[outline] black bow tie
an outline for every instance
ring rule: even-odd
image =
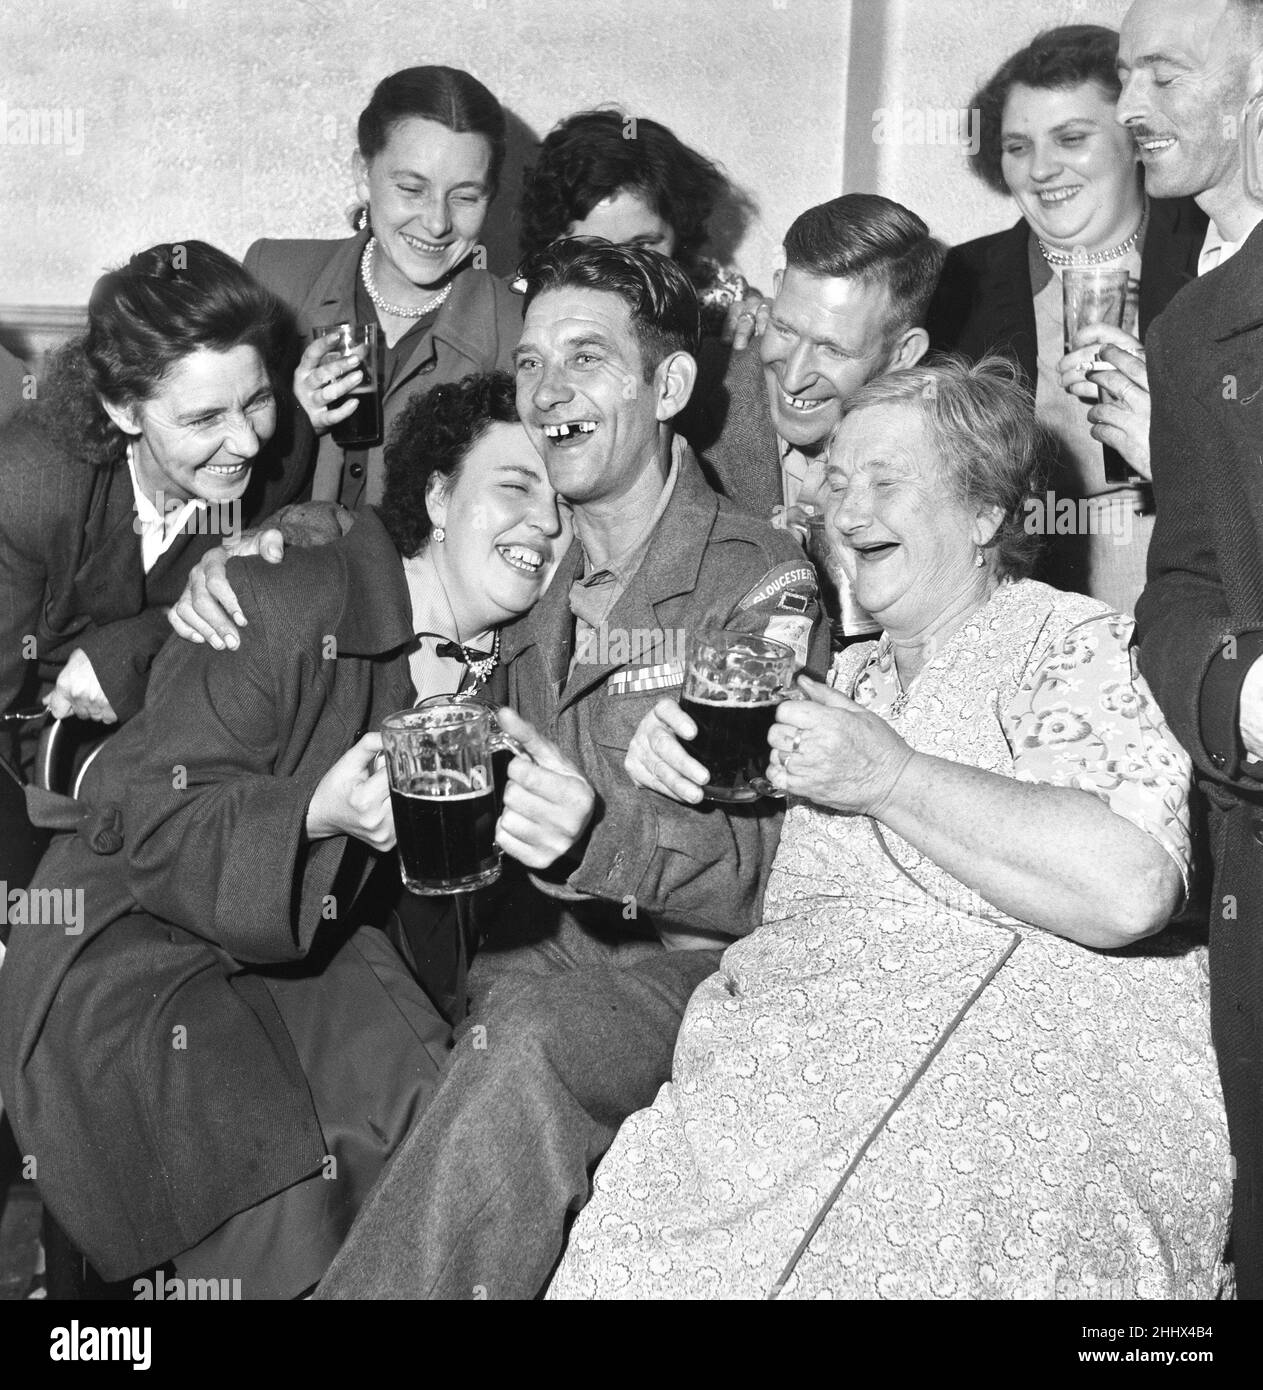
[[[446,658],[460,661],[467,665],[480,660],[486,660],[492,656],[492,652],[486,652],[464,646],[449,640],[444,640],[437,643],[435,650],[436,655],[441,658]]]

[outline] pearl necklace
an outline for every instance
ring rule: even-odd
[[[440,307],[451,293],[452,281],[424,304],[418,307],[397,306],[386,301],[375,286],[372,267],[372,257],[377,245],[376,237],[370,237],[365,246],[360,267],[362,280],[370,300],[379,311],[399,318],[412,319],[418,318]]]
[[[1133,233],[1125,240],[1114,247],[1101,252],[1087,253],[1081,246],[1070,253],[1050,246],[1037,236],[1038,245],[1046,261],[1050,266],[1058,268],[1101,265],[1119,260],[1135,247],[1146,226],[1149,210],[1147,201],[1141,219]]]

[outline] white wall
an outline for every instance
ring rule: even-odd
[[[240,255],[255,236],[333,236],[345,233],[355,121],[377,79],[401,67],[434,61],[467,68],[486,83],[512,113],[518,144],[510,159],[520,169],[529,138],[542,136],[563,114],[606,100],[665,121],[756,195],[762,209],[738,253],[743,268],[765,287],[782,233],[797,212],[839,188],[851,0],[241,0],[46,0],[0,6],[0,96],[10,111],[67,109],[82,116],[82,147],[0,143],[0,302],[82,304],[96,274],[145,245],[197,235]],[[511,166],[508,183],[493,210],[501,231],[488,239],[500,268],[512,259],[517,235],[509,223],[517,188]]]
[[[1006,225],[1014,210],[968,175],[959,146],[873,144],[878,109],[957,110],[999,62],[1041,28],[1063,22],[1119,22],[1128,0],[37,0],[0,9],[0,304],[81,305],[99,270],[156,241],[199,236],[240,255],[255,236],[339,236],[352,195],[350,160],[355,120],[377,78],[404,65],[442,61],[474,71],[509,108],[513,135],[506,184],[488,226],[494,266],[507,269],[517,248],[513,212],[521,167],[534,141],[563,114],[604,100],[665,121],[689,142],[722,162],[760,207],[735,255],[750,277],[767,289],[783,232],[797,212],[842,190],[875,189],[910,205],[950,242]],[[45,125],[45,143],[15,143],[14,119],[30,111],[71,114],[70,126]]]

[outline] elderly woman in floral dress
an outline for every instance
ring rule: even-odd
[[[770,778],[791,800],[759,930],[731,947],[692,999],[677,1042],[673,1081],[626,1123],[602,1164],[549,1293],[553,1297],[1133,1298],[1211,1297],[1222,1291],[1229,1198],[1227,1135],[1210,1037],[1200,948],[1167,925],[1180,902],[1189,864],[1189,764],[1130,659],[1131,620],[1090,599],[1021,578],[1032,558],[1023,505],[1037,479],[1037,427],[1010,369],[992,359],[969,368],[956,361],[887,375],[856,394],[829,452],[827,525],[864,607],[883,623],[882,639],[840,653],[826,686],[802,680],[806,700],[783,703],[771,733]],[[706,770],[685,751],[695,727],[672,701],[648,715],[627,756],[634,777],[665,795],[699,801]]]

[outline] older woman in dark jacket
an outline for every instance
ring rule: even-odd
[[[280,463],[285,441],[276,438],[278,379],[290,332],[284,307],[228,256],[203,242],[156,245],[98,280],[90,299],[88,332],[60,352],[35,401],[19,409],[0,436],[0,713],[48,707],[54,715],[123,722],[140,710],[152,661],[170,633],[164,610],[178,598],[192,565],[221,539],[292,498],[303,481]],[[28,764],[34,747],[28,738],[16,758]]]

